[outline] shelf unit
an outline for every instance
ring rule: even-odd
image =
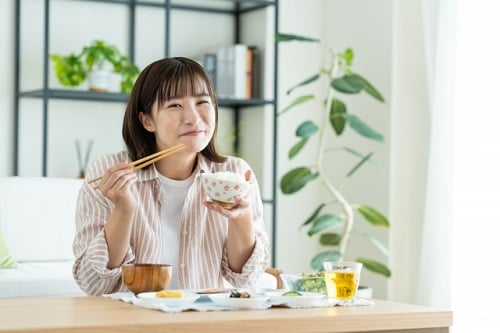
[[[14,154],[13,159],[15,175],[20,175],[20,153],[21,113],[28,110],[22,110],[20,103],[21,99],[37,99],[41,101],[41,160],[41,176],[48,176],[48,146],[50,110],[49,101],[56,100],[66,100],[82,102],[93,102],[126,103],[128,99],[128,94],[115,92],[101,93],[79,90],[52,88],[49,83],[50,42],[52,37],[50,32],[51,24],[51,6],[53,2],[98,3],[125,7],[128,12],[128,38],[128,55],[132,61],[136,63],[137,25],[137,12],[139,8],[150,8],[164,11],[164,47],[163,56],[171,56],[175,53],[172,49],[172,16],[179,11],[205,13],[213,13],[230,16],[233,21],[233,43],[242,43],[242,32],[241,23],[244,15],[263,9],[274,8],[273,29],[275,34],[278,30],[279,0],[150,0],[146,1],[140,0],[43,0],[42,33],[43,37],[42,52],[42,83],[40,89],[25,89],[21,87],[21,79],[22,56],[21,51],[23,5],[27,0],[16,0],[15,7],[15,43],[14,47],[15,57],[14,70],[15,74],[14,119]],[[277,150],[277,65],[278,53],[277,43],[273,41],[272,88],[271,98],[261,98],[244,100],[226,99],[218,99],[219,106],[232,109],[234,113],[233,121],[235,133],[234,147],[237,152],[240,145],[240,135],[238,131],[242,113],[246,112],[245,108],[253,108],[247,112],[254,112],[253,107],[272,107],[273,119],[271,139],[272,148],[271,175],[265,178],[270,179],[268,195],[263,197],[264,204],[270,206],[270,233],[271,241],[272,265],[275,265],[276,249],[276,224],[277,214],[276,210]]]

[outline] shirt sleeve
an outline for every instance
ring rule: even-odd
[[[224,250],[222,261],[222,269],[224,277],[233,287],[247,287],[252,286],[263,273],[270,263],[269,239],[267,233],[263,216],[263,205],[258,184],[252,170],[252,181],[256,187],[252,193],[251,201],[253,221],[256,241],[253,251],[249,258],[242,268],[242,273],[236,273],[230,269],[226,250]],[[243,172],[247,170],[251,170],[247,163],[243,163],[242,168]]]
[[[94,189],[92,184],[84,183],[77,199],[76,222],[76,231],[73,246],[73,250],[75,257],[75,261],[73,267],[73,275],[75,280],[82,290],[88,294],[93,295],[98,295],[125,290],[121,281],[121,271],[120,267],[108,270],[107,265],[109,261],[109,253],[104,231],[104,225],[106,224],[111,212],[111,204],[98,190]],[[129,247],[123,263],[128,263],[134,261],[134,255]],[[101,174],[91,167],[89,170],[89,176],[93,177]]]

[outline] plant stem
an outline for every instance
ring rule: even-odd
[[[342,194],[337,190],[329,180],[324,170],[324,161],[326,138],[326,127],[329,122],[329,116],[334,94],[334,92],[330,85],[330,82],[333,77],[334,70],[336,69],[336,58],[334,57],[328,83],[328,91],[326,103],[322,117],[323,117],[321,124],[319,135],[320,137],[318,150],[317,167],[319,176],[325,186],[330,193],[338,202],[345,215],[344,227],[339,244],[338,249],[343,259],[349,239],[352,229],[354,221],[354,216],[352,207]]]

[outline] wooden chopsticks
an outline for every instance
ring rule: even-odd
[[[181,150],[185,148],[184,143],[179,145],[175,146],[153,154],[140,159],[129,163],[128,166],[133,168],[134,172],[160,160]],[[96,182],[102,179],[103,175],[99,177],[88,181],[89,184]]]

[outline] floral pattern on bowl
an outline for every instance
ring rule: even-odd
[[[203,188],[206,193],[212,200],[220,202],[230,203],[234,203],[237,196],[243,197],[248,193],[249,185],[240,175],[234,173],[224,172],[217,172],[215,173],[205,173],[201,174],[201,180]]]

